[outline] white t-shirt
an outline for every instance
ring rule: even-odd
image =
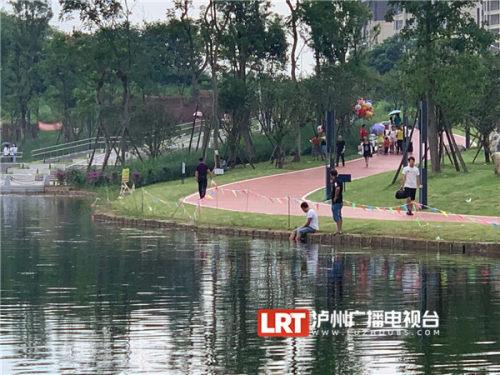
[[[314,210],[310,208],[307,212],[306,215],[307,219],[311,219],[309,226],[314,229],[317,230],[319,230],[319,224],[318,217],[315,211],[316,210]]]
[[[419,176],[419,170],[415,165],[414,167],[406,166],[405,168],[404,166],[402,173],[406,176],[405,180],[404,187],[412,188],[416,189],[418,187],[417,184],[417,176]]]
[[[10,151],[9,147],[4,147],[3,151],[3,155],[5,156],[9,156]]]

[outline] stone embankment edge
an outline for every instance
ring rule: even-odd
[[[57,196],[80,197],[93,197],[98,194],[95,192],[83,190],[74,190],[70,188],[64,187],[55,187],[45,187],[44,191],[36,192],[23,192],[19,191],[11,192],[0,192],[0,195],[26,195],[47,196]]]
[[[500,257],[500,243],[486,242],[469,242],[419,239],[374,235],[344,234],[340,236],[335,236],[331,233],[320,233],[309,235],[308,241],[315,244],[334,245],[349,248],[364,248],[394,250],[406,250],[431,252],[443,254],[449,254]],[[168,228],[191,230],[199,232],[237,236],[247,236],[253,238],[259,238],[288,241],[290,231],[212,226],[199,226],[192,223],[182,223],[168,220],[133,218],[95,211],[92,215],[92,219],[97,222],[111,223],[127,227],[154,229]]]

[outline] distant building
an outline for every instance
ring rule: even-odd
[[[364,28],[363,33],[367,41],[369,48],[381,43],[386,39],[394,35],[395,35],[392,22],[386,22],[385,17],[387,12],[390,8],[388,1],[362,0],[362,1],[370,10],[372,14],[372,20],[367,23]]]
[[[492,47],[498,50],[500,49],[500,0],[488,0],[480,3],[476,8],[476,19],[479,23],[483,23],[485,28],[493,32],[496,36],[496,41]]]
[[[361,0],[371,11],[374,18],[366,24],[363,31],[368,44],[370,48],[399,33],[406,25],[411,18],[411,14],[409,14],[404,11],[395,14],[392,22],[385,22],[385,16],[390,7],[387,1]],[[493,32],[497,37],[496,41],[492,47],[500,50],[500,0],[484,0],[477,1],[475,5],[469,9],[470,14],[472,15],[478,24]]]

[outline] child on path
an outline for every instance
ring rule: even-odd
[[[385,136],[383,145],[384,147],[384,154],[387,155],[388,155],[391,142],[390,141],[388,136]]]

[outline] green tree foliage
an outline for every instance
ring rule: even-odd
[[[484,152],[485,162],[490,162],[489,147],[489,134],[494,130],[495,126],[500,125],[500,54],[488,54],[480,58],[478,69],[474,72],[477,77],[477,90],[469,90],[467,96],[472,103],[470,112],[472,123],[479,133],[479,140],[483,146]]]
[[[405,46],[401,39],[400,35],[395,35],[395,36],[388,38],[378,45],[375,46],[368,54],[368,65],[376,69],[379,74],[385,74],[392,70],[401,59],[403,54],[403,50]]]
[[[219,10],[227,21],[227,25],[221,35],[221,57],[229,66],[227,74],[228,84],[223,85],[221,92],[221,97],[233,96],[243,98],[249,98],[248,91],[248,73],[253,72],[261,72],[265,70],[273,70],[277,63],[284,63],[286,59],[286,52],[287,46],[285,34],[280,22],[275,18],[270,17],[269,9],[270,3],[266,1],[251,1],[245,2],[231,1],[215,3]],[[239,143],[240,139],[244,141],[246,157],[251,161],[254,156],[255,152],[250,133],[250,102],[240,102],[240,108],[234,112],[231,121],[230,140],[235,139]],[[234,163],[236,159],[236,153],[237,147],[230,147],[229,163]],[[220,102],[226,101],[222,97]],[[233,94],[229,90],[235,90]]]
[[[439,103],[439,80],[444,77],[442,73],[445,66],[450,63],[457,54],[468,52],[482,53],[492,42],[491,36],[487,31],[479,27],[468,11],[469,7],[473,5],[474,1],[428,1],[390,1],[392,9],[387,18],[392,19],[395,12],[402,10],[411,16],[401,34],[404,42],[411,42],[411,48],[407,49],[402,67],[405,73],[406,80],[405,84],[412,88],[414,99],[423,99],[427,100],[429,112],[428,134],[429,146],[433,172],[441,172],[440,164],[438,134],[442,126],[438,121],[437,110]]]
[[[137,149],[141,148],[145,146],[148,154],[151,158],[155,158],[161,155],[171,143],[178,132],[174,122],[163,104],[156,102],[150,102],[146,103],[140,102],[132,109],[130,132],[134,143]]]
[[[16,124],[16,138],[20,139],[29,134],[36,135],[36,130],[30,127],[31,104],[33,104],[34,96],[40,94],[43,90],[41,77],[39,69],[42,56],[42,47],[49,28],[48,23],[52,16],[51,11],[46,1],[38,0],[20,0],[9,2],[13,10],[13,16],[2,15],[2,102],[11,118]]]
[[[328,64],[341,63],[346,63],[349,58],[352,59],[358,52],[362,46],[363,39],[362,30],[366,23],[371,17],[369,9],[362,3],[355,1],[306,1],[301,4],[301,16],[305,24],[310,28],[311,40],[311,45],[318,58],[325,60]]]
[[[297,134],[297,129],[312,117],[311,108],[307,100],[307,93],[303,83],[298,83],[290,79],[283,76],[274,77],[264,76],[258,82],[258,92],[256,100],[257,117],[265,134],[273,146],[273,152],[272,157],[275,161],[278,168],[282,168],[286,154],[283,145],[285,138],[291,134]]]

